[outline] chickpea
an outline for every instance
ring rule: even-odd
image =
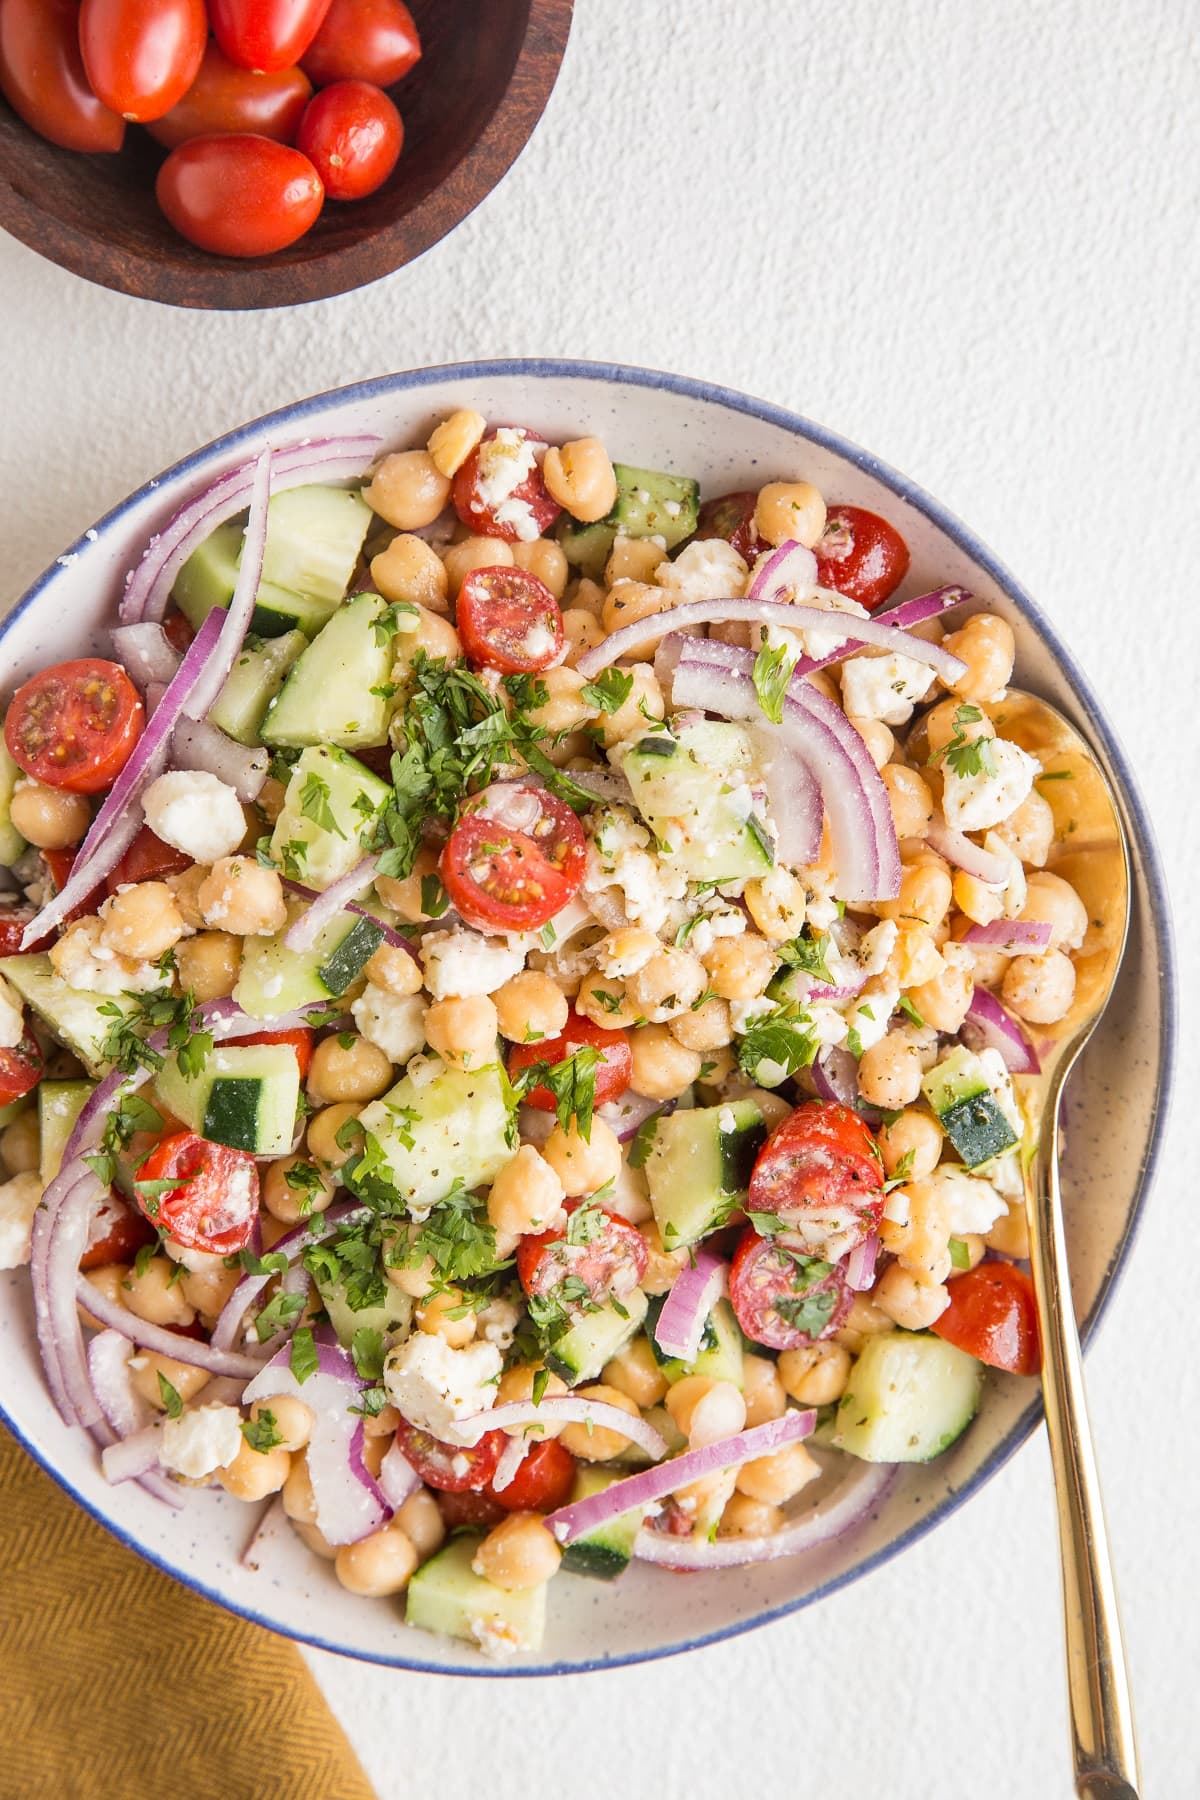
[[[369,1598],[379,1598],[402,1593],[418,1566],[419,1558],[416,1549],[405,1532],[395,1524],[390,1524],[355,1542],[339,1546],[334,1559],[334,1571],[341,1585],[351,1592]]]
[[[565,1427],[559,1435],[564,1448],[581,1460],[591,1462],[605,1462],[619,1456],[628,1448],[629,1440],[620,1430],[595,1423],[574,1423]],[[609,1405],[635,1418],[641,1418],[638,1404],[623,1391],[600,1382],[577,1388],[575,1397]]]
[[[669,1388],[665,1401],[667,1410],[680,1431],[686,1436],[690,1448],[698,1449],[735,1435],[745,1427],[747,1414],[746,1401],[740,1389],[730,1381],[714,1380],[705,1376],[684,1376]]]
[[[1024,955],[1013,958],[1004,977],[1001,993],[1005,1004],[1024,1021],[1037,1024],[1051,1024],[1059,1021],[1069,1012],[1075,993],[1075,968],[1063,951],[1052,950],[1040,956]]]
[[[673,599],[668,590],[645,582],[622,578],[611,587],[604,602],[601,620],[605,633],[610,635],[625,627],[667,611]],[[667,627],[663,627],[632,645],[624,654],[633,658],[649,658]]]
[[[255,802],[256,807],[269,824],[273,825],[281,814],[285,802],[286,790],[284,784],[273,777],[268,776],[260,789]]]
[[[602,443],[596,437],[586,437],[546,451],[542,469],[543,480],[552,498],[578,521],[592,523],[604,518],[616,501],[617,483],[612,463]]]
[[[987,703],[1000,698],[1011,679],[1015,658],[1015,637],[1011,627],[997,615],[984,613],[969,617],[961,629],[946,636],[943,646],[967,665],[965,674],[950,684],[953,693],[970,703]]]
[[[903,1165],[905,1179],[920,1179],[930,1175],[940,1160],[943,1137],[941,1126],[930,1114],[918,1109],[910,1109],[901,1113],[899,1117],[879,1128],[877,1136],[886,1175],[890,1179],[895,1177]]]
[[[385,1440],[384,1447],[385,1451],[390,1445],[400,1422],[400,1414],[394,1406],[388,1404],[381,1408],[379,1412],[373,1415],[363,1417],[363,1426],[364,1438],[369,1440],[375,1438]]]
[[[241,935],[273,935],[287,924],[287,912],[280,878],[276,870],[264,868],[251,858],[235,856],[219,859],[199,886],[196,897],[204,924]]]
[[[393,1071],[391,1062],[384,1052],[364,1038],[352,1033],[339,1033],[321,1040],[314,1050],[309,1069],[306,1086],[308,1097],[317,1107],[338,1101],[362,1103],[378,1097],[391,1085]]]
[[[983,1236],[973,1233],[957,1234],[957,1243],[966,1254],[966,1264],[961,1269],[956,1263],[947,1274],[947,1281],[952,1280],[960,1273],[968,1272],[979,1265],[986,1253],[987,1243]]]
[[[416,1228],[402,1226],[384,1233],[384,1269],[387,1280],[400,1292],[413,1299],[422,1300],[437,1288],[441,1279],[432,1258],[428,1254],[412,1264],[405,1259],[411,1254],[411,1240]]]
[[[428,1045],[450,1065],[465,1069],[481,1067],[495,1061],[498,1030],[497,1008],[486,994],[443,999],[430,1004],[425,1015],[425,1032]]]
[[[37,1111],[31,1108],[17,1116],[0,1136],[0,1157],[9,1176],[36,1171],[40,1165],[40,1125]]]
[[[819,1407],[831,1404],[840,1399],[845,1390],[851,1366],[850,1354],[842,1345],[827,1340],[782,1352],[779,1359],[779,1378],[788,1395],[804,1406]]]
[[[734,1077],[737,1069],[736,1060],[732,1047],[728,1045],[704,1053],[701,1070],[697,1077],[697,1083],[721,1097],[720,1092],[724,1084]]]
[[[665,712],[665,705],[659,683],[648,664],[635,664],[632,668],[633,683],[628,697],[614,713],[603,715],[599,722],[603,746],[608,749],[632,736],[641,736],[647,729],[649,720],[663,719]]]
[[[784,1096],[777,1092],[750,1085],[739,1089],[735,1097],[752,1101],[759,1111],[768,1130],[773,1130],[793,1109],[792,1105]]]
[[[786,1409],[786,1395],[774,1360],[766,1356],[748,1352],[743,1355],[742,1384],[746,1408],[746,1427],[753,1427],[781,1417]]]
[[[268,1212],[280,1222],[291,1225],[328,1209],[338,1186],[331,1175],[300,1155],[288,1155],[269,1164],[262,1178],[262,1202]]]
[[[929,785],[920,772],[902,764],[885,763],[879,772],[886,790],[898,838],[903,839],[922,837],[933,820],[934,802]]]
[[[214,1257],[198,1269],[185,1268],[179,1282],[186,1300],[205,1321],[215,1321],[240,1280],[242,1272],[237,1266],[228,1268],[223,1257]]]
[[[930,756],[934,757],[954,741],[972,741],[985,737],[995,737],[995,727],[988,715],[980,709],[980,718],[976,720],[963,717],[964,707],[960,698],[951,697],[935,705],[925,717],[920,728],[926,739]],[[937,764],[931,764],[929,773],[940,772]],[[910,740],[909,751],[911,756],[914,746]]]
[[[699,1052],[688,1049],[665,1024],[649,1024],[634,1030],[630,1037],[632,1064],[630,1084],[634,1091],[648,1099],[663,1100],[677,1098],[699,1077],[703,1060]]]
[[[569,1012],[567,1000],[555,982],[544,972],[526,969],[506,982],[491,996],[497,1013],[499,1033],[511,1042],[532,1043],[559,1036],[565,1028]]]
[[[306,1446],[311,1436],[314,1420],[313,1410],[296,1396],[279,1395],[267,1400],[253,1402],[250,1408],[250,1419],[257,1421],[263,1418],[264,1413],[268,1413],[273,1422],[275,1434],[280,1440],[279,1447],[288,1452],[300,1451]]]
[[[167,1401],[159,1382],[159,1375],[171,1386],[185,1403],[196,1397],[210,1379],[208,1372],[193,1365],[180,1362],[159,1353],[139,1350],[129,1361],[129,1379],[133,1391],[155,1410],[166,1411]],[[89,1277],[95,1281],[96,1271]]]
[[[873,1296],[878,1307],[903,1329],[924,1330],[938,1318],[949,1303],[949,1294],[943,1282],[931,1280],[928,1275],[896,1262],[886,1269],[875,1287]]]
[[[863,739],[877,769],[881,769],[888,764],[895,752],[895,739],[889,727],[881,721],[861,716],[849,717],[849,722]]]
[[[666,1251],[656,1220],[650,1219],[639,1225],[638,1229],[646,1243],[648,1251],[647,1267],[639,1285],[647,1294],[652,1296],[669,1292],[681,1269],[689,1263],[690,1252],[687,1247]]]
[[[573,668],[559,666],[545,670],[539,678],[546,695],[545,700],[529,709],[530,721],[552,736],[572,732],[595,717],[595,710],[582,694],[586,679]]]
[[[1045,948],[1049,950],[1078,949],[1082,946],[1088,927],[1087,909],[1075,889],[1061,877],[1049,872],[1037,871],[1028,876],[1025,902],[1019,915],[1022,920],[1047,923],[1051,926],[1051,935]]]
[[[444,563],[433,548],[415,535],[404,533],[396,536],[384,550],[372,558],[370,566],[372,579],[380,593],[390,602],[415,604],[439,614],[447,611],[448,578]]]
[[[420,965],[411,953],[397,945],[382,943],[365,965],[364,972],[368,980],[388,993],[401,998],[410,997],[420,992],[423,982]]]
[[[86,834],[91,820],[91,810],[87,797],[30,781],[21,781],[16,788],[11,798],[10,815],[13,826],[29,844],[42,849],[60,849],[78,845]]]
[[[579,1197],[591,1194],[617,1178],[623,1162],[620,1141],[602,1119],[592,1118],[590,1142],[579,1136],[577,1121],[573,1120],[566,1131],[557,1124],[543,1145],[542,1156],[559,1178],[566,1197]]]
[[[887,971],[893,982],[902,989],[913,988],[936,977],[945,965],[931,933],[924,926],[901,924],[893,951],[889,959]]]
[[[625,987],[628,1000],[648,1021],[661,1023],[688,1009],[699,999],[705,988],[705,968],[699,959],[682,947],[663,946],[626,979]]]
[[[947,955],[939,972],[928,981],[913,986],[909,991],[910,1000],[927,1024],[941,1033],[953,1033],[959,1030],[971,1005],[974,985],[972,958]]]
[[[238,938],[225,931],[201,931],[192,936],[181,939],[176,946],[175,956],[180,985],[184,990],[192,992],[198,1002],[232,995],[240,974],[242,946]]]
[[[466,577],[476,569],[514,566],[514,558],[511,546],[504,539],[479,536],[470,536],[451,546],[444,552],[443,559],[449,592],[456,597]]]
[[[567,558],[560,545],[552,539],[540,537],[526,541],[519,541],[510,546],[515,566],[535,575],[545,585],[558,601],[562,602],[567,588],[568,574]]]
[[[101,1266],[87,1272],[86,1278],[111,1305],[125,1307],[128,1297],[126,1283],[130,1274],[130,1268],[123,1264],[114,1263]],[[105,1329],[104,1323],[89,1312],[84,1303],[78,1303],[78,1315],[89,1328],[100,1330]]]
[[[1008,1212],[996,1220],[985,1239],[987,1246],[1006,1256],[1019,1260],[1028,1260],[1030,1247],[1027,1215],[1023,1201],[1016,1201],[1010,1205]]]
[[[778,1507],[753,1499],[739,1492],[731,1495],[722,1512],[718,1529],[718,1538],[741,1537],[768,1537],[784,1526],[784,1516]]]
[[[739,937],[717,939],[702,958],[712,986],[719,997],[729,1001],[755,998],[763,993],[775,968],[776,954],[767,940],[752,933],[745,933]]]
[[[142,1265],[131,1267],[125,1278],[123,1300],[128,1310],[146,1322],[166,1326],[188,1327],[195,1321],[195,1311],[187,1301],[180,1281],[181,1271],[165,1254],[155,1254]]]
[[[877,902],[876,909],[880,917],[902,923],[921,925],[931,930],[937,927],[945,917],[951,905],[953,894],[953,881],[945,866],[921,861],[903,867],[897,899]]]
[[[774,547],[793,539],[811,549],[817,544],[825,528],[826,518],[826,505],[818,490],[807,481],[768,483],[759,491],[754,516],[754,525],[758,536]]]
[[[729,1006],[726,1001],[715,997],[707,1000],[699,1007],[693,1006],[670,1021],[670,1033],[685,1049],[702,1052],[724,1047],[730,1043],[732,1032]]]
[[[383,876],[377,878],[375,885],[380,899],[405,923],[427,922],[429,915],[422,909],[422,883],[428,877],[438,872],[438,854],[427,846],[417,852],[410,875],[402,879]],[[395,947],[401,956],[407,957],[407,952]],[[370,979],[377,979],[373,974]]]
[[[854,1297],[851,1307],[840,1330],[834,1334],[834,1341],[844,1346],[855,1356],[860,1350],[866,1338],[875,1335],[881,1335],[894,1329],[894,1321],[877,1306],[870,1294],[858,1293]]]
[[[744,1464],[737,1473],[736,1484],[737,1491],[765,1504],[778,1505],[791,1499],[810,1483],[820,1477],[821,1467],[804,1444],[794,1442],[785,1445],[778,1450]]]
[[[413,531],[431,524],[445,508],[450,494],[450,480],[437,466],[429,452],[424,450],[409,450],[390,454],[382,460],[363,496],[377,514],[401,531]]]
[[[1006,820],[994,828],[997,835],[1024,864],[1040,868],[1044,865],[1055,840],[1055,826],[1053,810],[1045,797],[1034,789]]]
[[[557,1224],[565,1197],[563,1183],[556,1172],[533,1145],[521,1145],[514,1156],[496,1173],[487,1201],[488,1219],[497,1230],[520,1234],[543,1231]]]
[[[960,869],[954,874],[953,891],[955,905],[968,921],[979,924],[988,924],[1000,918],[1004,911],[1004,894],[1001,888],[984,882]]]
[[[357,1119],[357,1108],[353,1102],[341,1102],[324,1108],[310,1117],[306,1131],[306,1143],[310,1156],[326,1168],[339,1169],[355,1153],[359,1141],[356,1137],[347,1148],[338,1143],[338,1135],[349,1121]]]
[[[406,678],[417,649],[433,660],[460,661],[463,653],[458,633],[449,619],[426,607],[417,606],[413,614],[402,615],[398,621],[393,679],[401,682]]]
[[[316,1505],[304,1450],[300,1450],[291,1457],[290,1467],[281,1492],[284,1513],[295,1523],[314,1527],[316,1520]]]
[[[435,428],[428,441],[428,452],[437,470],[448,479],[452,478],[479,445],[486,429],[486,421],[482,415],[471,409],[457,409]]]
[[[224,1490],[236,1498],[248,1502],[255,1502],[280,1491],[286,1483],[291,1467],[290,1453],[280,1445],[266,1451],[256,1451],[244,1437],[233,1462],[216,1471],[216,1478]]]
[[[747,883],[744,892],[745,903],[753,921],[765,939],[775,942],[791,939],[799,933],[805,921],[806,911],[806,896],[804,886],[795,875],[781,865],[777,865],[768,875]]]
[[[909,1105],[919,1097],[923,1072],[920,1051],[910,1032],[903,1028],[889,1031],[880,1041],[864,1051],[858,1066],[859,1091],[868,1104],[892,1110]]]
[[[563,597],[568,607],[587,611],[597,618],[601,617],[606,596],[606,589],[598,583],[586,577],[581,576],[569,583]]]
[[[420,1330],[428,1335],[440,1337],[451,1349],[462,1349],[476,1337],[476,1322],[474,1309],[466,1303],[460,1289],[446,1286],[431,1294],[418,1305],[416,1319]]]
[[[195,931],[203,927],[205,922],[199,903],[199,891],[211,872],[209,868],[202,865],[193,865],[180,873],[167,877],[167,883],[173,894],[181,916],[186,926]]]
[[[588,611],[579,608],[565,610],[562,615],[564,638],[564,662],[573,668],[581,656],[597,646],[603,641],[604,631],[599,621]]]
[[[440,1508],[429,1489],[423,1487],[410,1494],[397,1511],[393,1524],[408,1537],[420,1561],[425,1561],[435,1553],[445,1539],[446,1529]]]
[[[660,1402],[667,1392],[667,1383],[647,1336],[639,1335],[605,1365],[601,1375],[604,1384],[624,1394],[640,1408],[648,1408]]]
[[[605,580],[610,588],[620,581],[627,580],[646,584],[667,559],[666,547],[652,538],[635,538],[619,534],[613,543],[605,569]]]
[[[474,1572],[501,1589],[515,1591],[539,1587],[551,1578],[558,1569],[562,1555],[560,1547],[537,1513],[511,1513],[492,1529],[479,1545],[472,1562]]]
[[[106,900],[100,910],[101,927],[100,942],[104,948],[135,961],[155,961],[175,945],[183,934],[185,927],[173,894],[165,882],[148,881],[123,888]]]
[[[543,1397],[563,1397],[569,1392],[566,1383],[554,1373],[546,1376],[540,1365],[527,1364],[514,1366],[503,1373],[497,1389],[497,1405],[532,1401],[534,1384],[540,1375],[544,1377]],[[541,1429],[544,1436],[558,1436],[565,1427],[547,1419]]]
[[[335,1561],[339,1548],[329,1543],[322,1534],[315,1523],[292,1521],[292,1528],[296,1535],[312,1554],[331,1563]]]

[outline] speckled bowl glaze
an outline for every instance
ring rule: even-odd
[[[1092,737],[1120,799],[1132,848],[1135,908],[1125,966],[1108,1013],[1069,1091],[1065,1191],[1073,1279],[1085,1334],[1095,1327],[1131,1245],[1161,1140],[1171,1066],[1172,996],[1169,924],[1157,852],[1125,758],[1073,657],[1029,595],[966,529],[906,479],[821,427],[766,403],[688,379],[609,365],[529,361],[458,365],[391,375],[301,402],[229,434],[148,483],[71,546],[12,609],[0,633],[0,684],[8,692],[18,677],[100,638],[126,570],[181,502],[263,446],[331,432],[371,430],[398,446],[424,442],[433,423],[458,405],[535,427],[552,441],[595,432],[623,461],[697,475],[706,494],[758,486],[766,479],[803,475],[833,499],[861,503],[890,517],[912,547],[905,594],[959,582],[1011,622],[1018,638],[1017,681],[1053,701]],[[240,1560],[256,1521],[250,1510],[218,1493],[195,1492],[181,1513],[170,1512],[134,1486],[108,1487],[89,1439],[62,1426],[50,1403],[36,1353],[27,1273],[6,1276],[0,1319],[0,1411],[30,1452],[97,1519],[142,1555],[216,1601],[294,1639],[391,1666],[474,1675],[542,1674],[595,1669],[667,1655],[748,1629],[815,1601],[899,1552],[969,1497],[1024,1441],[1041,1417],[1030,1383],[990,1374],[981,1414],[953,1450],[928,1466],[903,1469],[882,1502],[856,1531],[809,1557],[686,1579],[638,1566],[612,1586],[564,1575],[554,1582],[545,1648],[538,1656],[493,1665],[464,1644],[408,1630],[398,1604],[355,1598],[284,1528],[254,1571]]]

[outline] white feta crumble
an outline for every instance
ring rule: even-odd
[[[613,854],[610,842],[606,840],[603,849],[599,837],[589,845],[583,884],[584,893],[596,894],[615,887],[621,891],[627,920],[655,932],[660,931],[671,916],[672,903],[683,899],[687,889],[687,878],[643,848],[624,848]]]
[[[234,789],[207,771],[179,770],[160,775],[146,788],[142,804],[147,825],[160,839],[199,863],[208,864],[235,853],[246,834],[246,821]]]
[[[43,1192],[41,1181],[36,1172],[29,1171],[16,1175],[0,1185],[0,1271],[22,1267],[30,1261],[33,1221]]]
[[[78,991],[114,996],[129,992],[144,993],[171,987],[172,971],[152,962],[138,962],[114,952],[101,942],[102,919],[92,916],[75,922],[50,949],[49,956],[54,970],[68,986]]]
[[[881,656],[857,655],[845,660],[841,670],[841,685],[844,707],[848,715],[878,720],[890,726],[904,724],[910,719],[915,704],[924,698],[933,684],[936,674],[928,665],[899,654],[890,653]]]
[[[469,1621],[471,1635],[481,1653],[494,1660],[501,1660],[517,1653],[523,1646],[521,1636],[510,1623],[498,1615],[481,1615],[472,1617]]]
[[[225,1258],[220,1255],[189,1248],[182,1245],[169,1235],[162,1237],[162,1248],[170,1259],[189,1271],[195,1273],[203,1273],[209,1271],[225,1270],[226,1266]]]
[[[848,1029],[856,1032],[860,1051],[866,1051],[881,1041],[887,1033],[890,1020],[899,1002],[900,990],[896,986],[881,993],[858,997],[848,1003],[845,1012]]]
[[[719,1108],[717,1122],[719,1133],[733,1133],[737,1128],[737,1122],[732,1107],[725,1105]]]
[[[806,1007],[814,1033],[821,1047],[832,1047],[845,1043],[850,1028],[846,1018],[835,1003],[825,1000],[807,1001]]]
[[[163,1468],[192,1480],[200,1480],[231,1464],[238,1454],[243,1441],[240,1412],[234,1407],[220,1402],[186,1410],[176,1419],[166,1418],[160,1429],[159,1462]]]
[[[943,1219],[951,1236],[986,1235],[992,1227],[1007,1211],[1007,1203],[990,1182],[954,1164],[942,1164],[927,1178],[938,1189],[943,1208]]]
[[[757,1023],[771,1014],[775,1009],[775,1002],[763,994],[746,1000],[734,1000],[729,1003],[731,1027],[735,1034],[744,1035]]]
[[[476,1314],[476,1326],[478,1335],[501,1351],[506,1351],[512,1344],[520,1318],[519,1310],[514,1303],[501,1296],[496,1296]]]
[[[502,1353],[495,1343],[478,1340],[462,1349],[453,1349],[438,1335],[417,1331],[403,1344],[394,1348],[387,1357],[383,1378],[390,1400],[410,1423],[445,1442],[457,1442],[456,1425],[460,1421],[492,1408],[496,1399],[496,1381],[503,1367]]]
[[[518,428],[500,428],[492,439],[483,441],[479,447],[475,493],[481,505],[491,510],[497,523],[513,528],[521,541],[530,541],[539,536],[539,526],[530,505],[516,493],[536,470],[539,444]]]
[[[1002,916],[1011,920],[1019,917],[1027,899],[1027,880],[1025,870],[1020,858],[1008,843],[993,831],[989,831],[984,838],[983,847],[988,852],[1004,859],[1008,870],[1007,878],[998,890],[1002,905]]]
[[[997,1105],[1019,1138],[1024,1134],[1024,1124],[1009,1071],[999,1050],[986,1046],[976,1054]]]
[[[0,1048],[13,1048],[21,1043],[24,1032],[24,1012],[23,1003],[16,991],[4,977],[0,976]]]
[[[522,969],[525,958],[501,940],[490,939],[468,928],[427,934],[422,940],[419,953],[428,992],[436,999],[492,994]]]
[[[998,737],[990,741],[995,767],[994,775],[982,769],[976,774],[959,775],[947,757],[945,761],[942,807],[946,824],[960,831],[983,831],[1005,821],[1028,796],[1040,767],[1038,761],[1015,744]]]
[[[711,599],[739,598],[744,594],[748,573],[746,562],[733,546],[722,539],[696,540],[686,546],[674,560],[661,563],[655,571],[655,583],[671,593],[674,605]]]
[[[424,1046],[424,1004],[419,996],[396,996],[369,980],[363,992],[352,1002],[350,1010],[359,1031],[366,1040],[382,1050],[395,1065],[405,1064]]]

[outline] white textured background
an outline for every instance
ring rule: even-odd
[[[0,493],[3,497],[3,598],[12,599],[67,541],[148,474],[234,423],[309,392],[393,368],[488,355],[572,355],[655,365],[731,384],[794,407],[866,444],[942,498],[1008,562],[1071,636],[1139,770],[1165,849],[1181,934],[1184,1006],[1200,1000],[1192,898],[1199,883],[1197,677],[1200,673],[1197,382],[1197,18],[1190,0],[844,0],[836,9],[766,0],[581,0],[562,78],[536,137],[510,177],[455,236],[374,289],[286,313],[208,316],[161,308],[91,287],[0,239]],[[541,1684],[493,1684],[391,1674],[312,1654],[309,1658],[385,1800],[436,1792],[442,1800],[787,1794],[797,1800],[867,1794],[893,1800],[1046,1800],[1069,1793],[1054,1521],[1047,1456],[1035,1441],[968,1507],[897,1563],[794,1620],[674,1662]],[[1194,1134],[1200,1059],[1185,1041],[1174,1130],[1136,1256],[1088,1365],[1140,1712],[1148,1800],[1190,1800],[1200,1787],[1195,1679],[1200,1664]]]

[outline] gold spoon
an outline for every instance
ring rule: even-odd
[[[1065,1083],[1109,1000],[1124,951],[1130,916],[1130,871],[1127,841],[1114,796],[1086,741],[1053,707],[1030,694],[1011,689],[1002,704],[988,708],[998,732],[1038,757],[1044,768],[1036,790],[1052,805],[1056,823],[1055,846],[1046,866],[1072,884],[1088,909],[1090,927],[1076,962],[1076,993],[1066,1018],[1035,1032],[1043,1075],[1019,1081],[1035,1154],[1025,1159],[1025,1197],[1043,1358],[1042,1385],[1059,1520],[1068,1676],[1076,1791],[1082,1800],[1139,1800],[1140,1780],[1130,1684],[1084,1384],[1081,1350],[1071,1296],[1059,1179],[1059,1103]]]

